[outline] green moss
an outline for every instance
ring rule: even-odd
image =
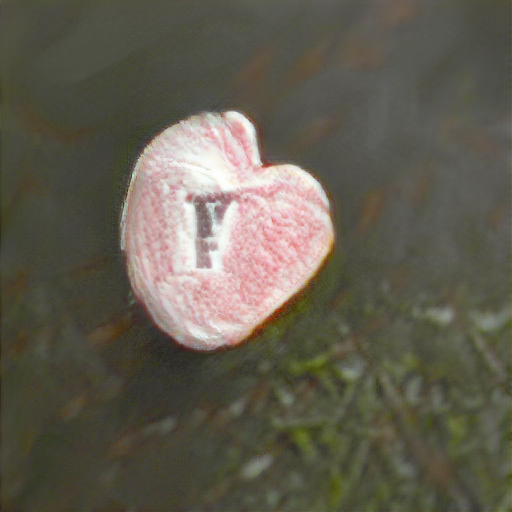
[[[290,431],[289,434],[292,441],[299,449],[303,455],[306,460],[310,461],[314,459],[317,453],[317,451],[313,436],[309,429],[303,428],[295,428]]]
[[[329,478],[329,493],[328,506],[329,510],[338,510],[343,496],[344,476],[340,470],[336,468],[333,468],[330,473]]]
[[[290,360],[288,368],[289,373],[293,376],[299,376],[307,374],[315,376],[321,375],[323,372],[328,371],[326,367],[329,362],[329,354],[323,353],[309,359],[300,361],[296,360]]]

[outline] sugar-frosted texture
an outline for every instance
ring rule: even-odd
[[[135,166],[123,209],[121,223],[121,247],[125,252],[129,276],[135,296],[143,303],[158,326],[181,344],[197,350],[211,350],[243,341],[270,315],[305,285],[316,272],[333,245],[334,233],[327,198],[320,184],[309,174],[295,165],[263,166],[260,159],[254,125],[239,112],[225,112],[219,114],[207,113],[191,117],[165,130],[148,145]]]

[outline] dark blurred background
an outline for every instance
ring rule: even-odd
[[[1,1],[1,55],[2,499],[5,511],[338,510],[510,510],[510,268],[511,14],[509,1],[340,0],[336,1]],[[268,161],[296,163],[318,175],[331,197],[337,230],[337,249],[318,281],[276,321],[247,344],[231,351],[205,355],[181,350],[156,330],[132,301],[119,247],[119,214],[131,167],[147,140],[164,127],[199,111],[237,109],[249,115],[259,127],[263,154]]]

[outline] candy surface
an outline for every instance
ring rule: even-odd
[[[121,218],[121,248],[125,253],[129,278],[136,298],[143,303],[158,327],[186,347],[199,350],[212,350],[242,342],[277,309],[300,290],[314,275],[333,246],[334,232],[327,198],[319,182],[305,171],[293,165],[263,165],[260,159],[255,128],[245,116],[237,112],[198,114],[168,128],[153,139],[138,160],[132,175]]]

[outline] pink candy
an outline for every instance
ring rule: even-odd
[[[334,232],[327,198],[320,184],[309,174],[295,165],[263,165],[260,159],[255,129],[251,122],[240,113],[231,111],[222,113],[207,113],[191,117],[163,131],[145,148],[134,169],[123,209],[121,223],[121,248],[125,253],[129,277],[136,298],[143,303],[158,327],[186,347],[199,350],[211,350],[240,343],[312,278],[333,246]]]

